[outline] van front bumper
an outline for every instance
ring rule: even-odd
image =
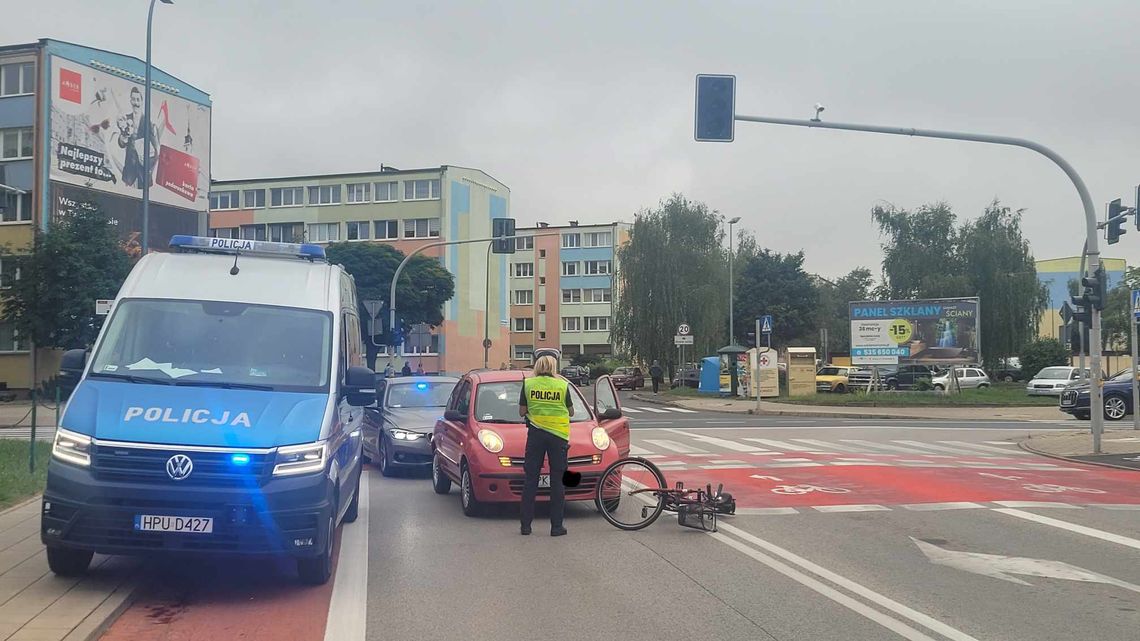
[[[325,530],[323,526],[332,510],[333,483],[325,473],[273,478],[245,487],[180,486],[173,482],[115,482],[97,478],[91,469],[51,460],[41,506],[41,539],[45,545],[89,550],[107,554],[192,553],[259,555],[315,556],[325,549]],[[141,531],[135,529],[135,516],[143,514],[213,518],[213,532],[200,534]]]

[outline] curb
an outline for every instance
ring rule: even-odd
[[[62,641],[98,641],[113,624],[135,601],[135,592],[141,585],[135,581],[139,572],[135,571],[126,576],[123,581],[108,595],[106,599],[80,622]]]
[[[37,493],[29,498],[16,504],[0,510],[0,516],[17,510],[40,500],[41,494]]]
[[[1018,447],[1023,450],[1041,456],[1070,463],[1091,465],[1108,468],[1124,470],[1135,472],[1140,472],[1137,468],[1124,466],[1111,463],[1077,459],[1058,454],[1049,453],[1035,448],[1028,444],[1029,438],[1025,438],[1017,442]]]
[[[770,416],[810,417],[815,418],[867,419],[880,420],[956,420],[948,417],[935,417],[927,415],[909,414],[883,414],[860,412],[827,412],[811,410],[784,409],[758,412],[753,408],[743,411],[719,409],[703,409],[700,411],[706,411],[738,415],[749,415],[761,417]],[[696,408],[687,407],[671,400],[635,395],[632,398],[640,402],[674,406],[689,409]],[[1010,421],[1016,421],[1028,419],[1011,418]],[[964,420],[977,420],[975,419],[960,419]]]

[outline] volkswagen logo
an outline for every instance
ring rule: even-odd
[[[189,477],[193,470],[193,462],[188,456],[181,454],[176,454],[168,459],[166,463],[166,471],[168,475],[172,480],[179,481],[184,480]]]

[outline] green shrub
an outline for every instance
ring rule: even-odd
[[[1071,354],[1062,343],[1055,339],[1047,338],[1038,338],[1028,343],[1022,351],[1020,361],[1023,373],[1028,378],[1035,376],[1041,369],[1051,366],[1067,366],[1071,364]]]

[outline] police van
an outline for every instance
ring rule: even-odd
[[[175,235],[169,252],[144,256],[129,274],[92,349],[64,353],[60,378],[73,389],[55,436],[43,499],[41,535],[51,570],[60,576],[84,573],[94,554],[187,553],[294,556],[302,582],[321,584],[331,576],[334,533],[339,524],[356,520],[361,472],[363,407],[375,399],[375,374],[365,366],[354,280],[339,266],[327,264],[321,246]]]

